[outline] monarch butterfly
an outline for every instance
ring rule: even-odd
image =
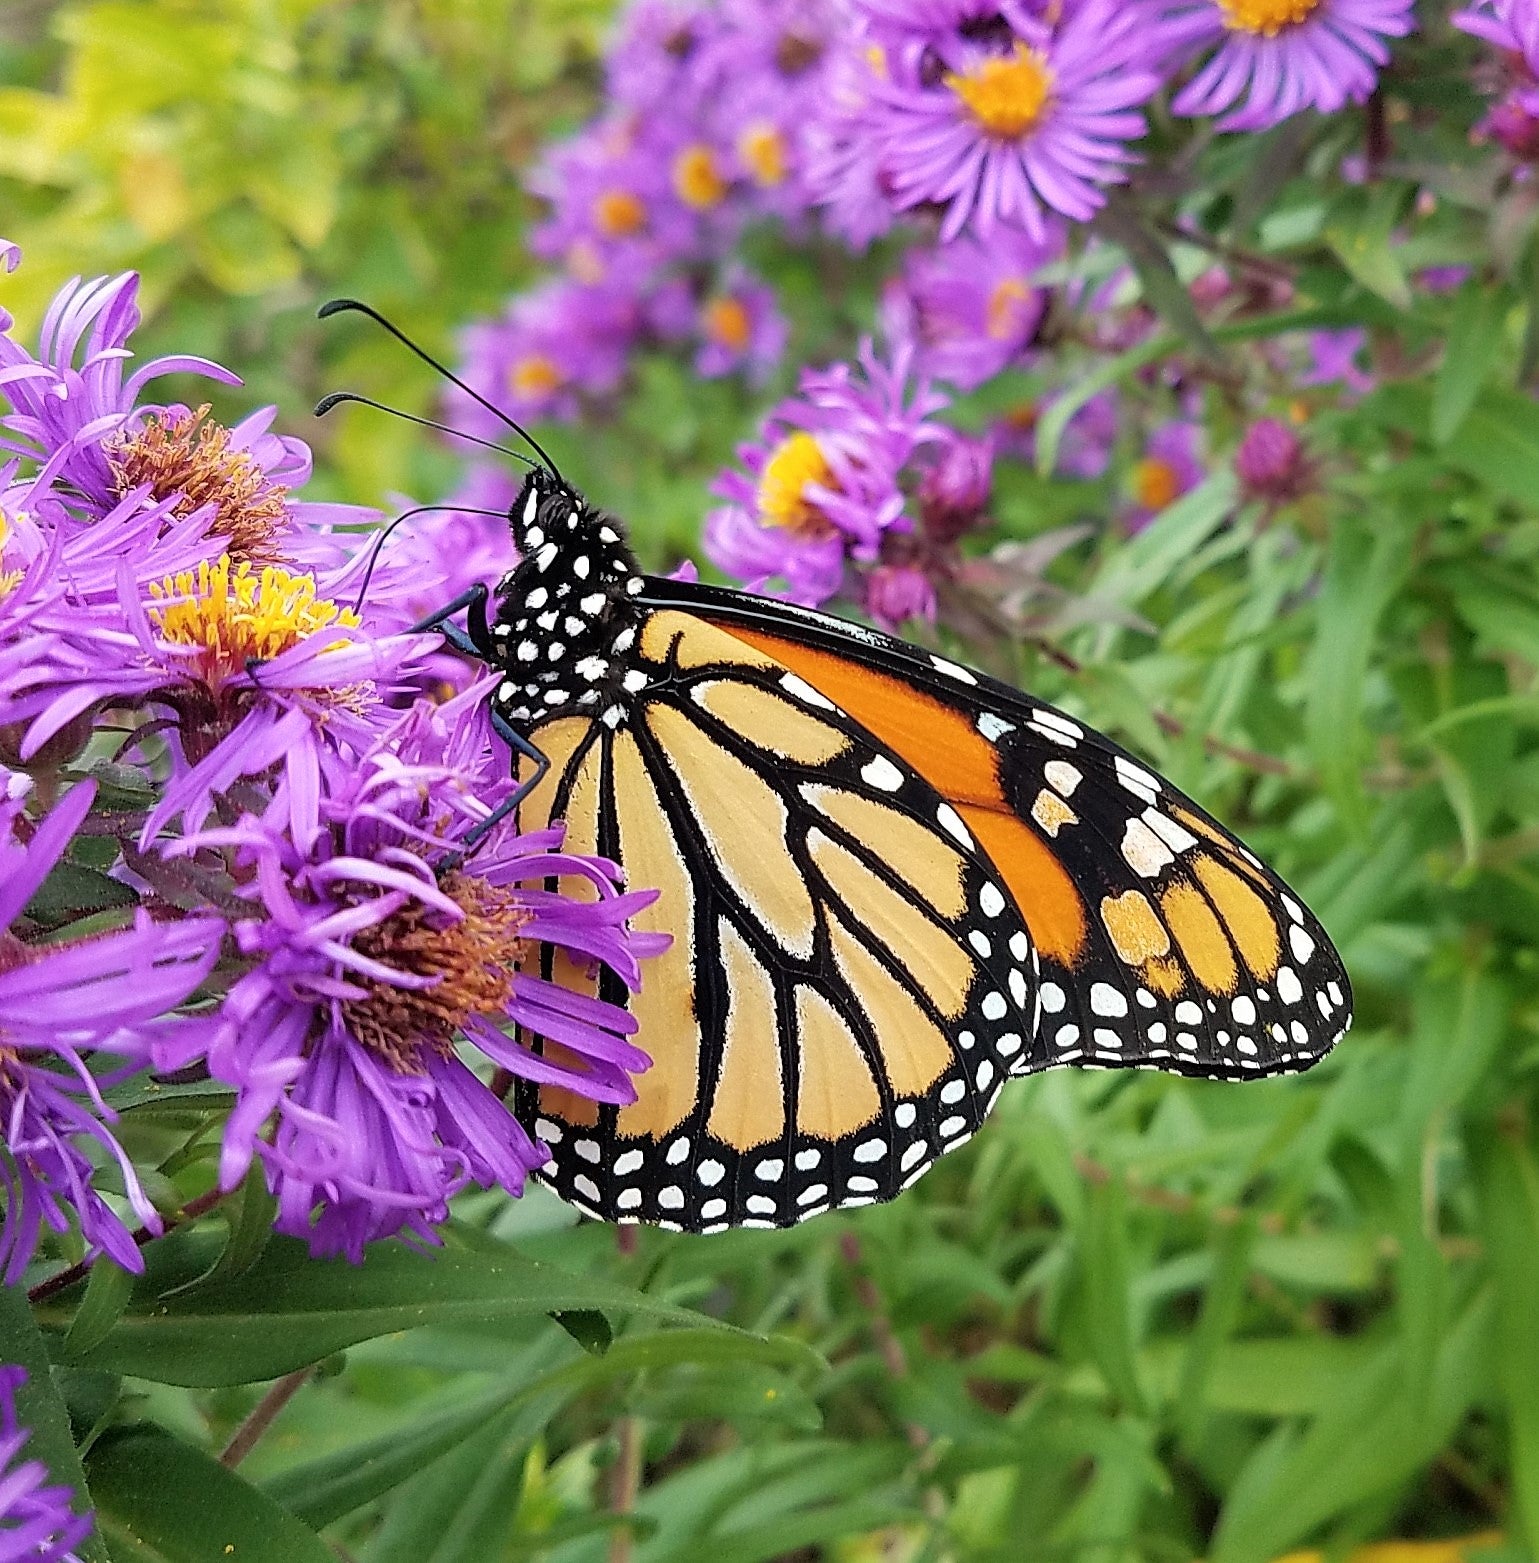
[[[889,1200],[977,1130],[1007,1078],[1065,1065],[1152,1068],[1236,1080],[1309,1068],[1342,1037],[1351,1019],[1348,977],[1322,926],[1267,867],[1204,810],[1108,739],[1029,694],[905,642],[829,615],[722,588],[643,575],[618,520],[594,507],[539,453],[508,516],[518,562],[494,589],[474,587],[420,623],[500,672],[490,714],[517,757],[519,821],[532,829],[564,819],[569,849],[615,858],[634,885],[662,891],[637,924],[674,936],[635,994],[545,950],[543,976],[630,1007],[652,1064],[630,1106],[601,1106],[550,1085],[516,1084],[513,1111],[552,1151],[542,1178],[590,1216],[698,1232],[790,1225],[823,1212]]]

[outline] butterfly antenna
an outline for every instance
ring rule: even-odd
[[[393,518],[380,532],[373,546],[353,610],[355,615],[361,614],[367,591],[385,543],[396,528],[409,518],[422,513],[448,511],[465,514],[473,514],[503,520],[507,520],[506,513],[488,509],[449,504],[416,506]]]
[[[349,402],[361,404],[424,427],[430,428],[491,450],[528,467],[533,467],[537,464],[529,457],[492,442],[486,441],[453,428],[443,423],[395,408],[356,393],[346,392],[334,392],[323,398],[314,409],[315,416],[323,417],[339,404]]]
[[[318,309],[318,318],[323,319],[345,311],[358,312],[370,318],[390,333],[420,359],[432,367],[447,380],[458,387],[522,438],[546,465],[559,481],[565,484],[565,480],[551,456],[527,430],[416,343],[389,320],[372,307],[354,299],[341,298],[328,301]]]

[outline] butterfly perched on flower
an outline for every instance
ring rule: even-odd
[[[1221,824],[1118,746],[1071,717],[982,673],[854,623],[734,590],[643,575],[618,520],[593,506],[540,454],[508,515],[517,562],[493,589],[478,585],[421,623],[498,671],[491,718],[516,755],[520,826],[565,821],[567,850],[616,859],[632,885],[661,891],[636,924],[673,937],[633,995],[616,978],[546,949],[541,975],[595,999],[628,1005],[652,1068],[637,1078],[634,1103],[603,1106],[560,1086],[518,1082],[512,1109],[552,1152],[542,1177],[591,1216],[691,1231],[786,1226],[826,1211],[889,1200],[977,1130],[1008,1078],[1064,1065],[1156,1068],[1187,1075],[1241,1080],[1310,1067],[1350,1024],[1349,980],[1324,930],[1286,886]]]

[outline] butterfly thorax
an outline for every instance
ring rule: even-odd
[[[503,679],[494,698],[499,711],[513,724],[526,729],[559,715],[581,712],[617,725],[637,681],[628,661],[643,615],[634,598],[644,587],[638,565],[616,520],[590,506],[577,492],[542,472],[530,476],[509,515],[521,562],[498,584],[492,634]]]

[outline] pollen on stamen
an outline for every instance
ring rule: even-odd
[[[353,950],[412,979],[429,979],[428,985],[408,987],[351,973],[350,980],[368,991],[366,997],[345,1002],[342,1007],[348,1029],[359,1042],[386,1060],[400,1074],[420,1074],[426,1069],[425,1048],[447,1055],[459,1030],[472,1015],[505,1013],[510,1003],[516,974],[528,950],[521,931],[530,918],[512,891],[488,884],[485,880],[456,872],[445,875],[437,887],[461,909],[459,920],[415,900],[351,939]]]
[[[203,560],[196,571],[182,572],[150,585],[150,619],[165,641],[198,649],[191,671],[212,689],[245,672],[248,660],[268,661],[327,628],[357,628],[361,621],[356,613],[316,594],[314,577],[271,565],[259,569],[226,554],[212,564]]]
[[[230,448],[230,430],[208,418],[208,403],[195,410],[171,409],[149,415],[141,429],[109,440],[103,447],[120,496],[147,483],[156,501],[178,496],[171,513],[182,518],[207,505],[216,507],[211,533],[228,540],[227,553],[239,560],[266,562],[276,557],[275,538],[287,526],[286,485],[272,483],[248,451]]]

